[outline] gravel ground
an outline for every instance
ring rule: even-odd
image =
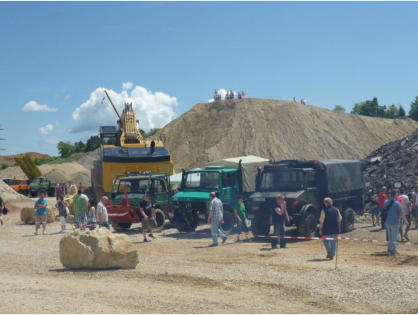
[[[58,223],[48,224],[46,236],[33,236],[34,225],[20,225],[17,207],[11,207],[11,213],[7,215],[5,225],[0,227],[0,269],[2,273],[0,289],[1,302],[0,313],[414,313],[418,313],[418,285],[416,280],[418,267],[418,230],[410,231],[411,246],[401,245],[397,256],[385,256],[386,246],[382,244],[340,241],[337,270],[334,261],[325,260],[325,250],[319,241],[293,241],[288,243],[288,249],[270,250],[269,244],[261,240],[234,244],[235,236],[230,236],[226,244],[217,248],[206,248],[212,242],[208,235],[186,235],[177,233],[175,229],[165,229],[152,243],[142,243],[142,238],[135,229],[128,233],[139,252],[140,262],[135,270],[77,271],[64,269],[59,260],[58,244],[62,235],[56,234],[60,228]],[[347,235],[377,239],[384,239],[384,231],[377,231],[367,223],[359,223],[356,230]],[[199,230],[208,232],[208,226],[203,226]]]

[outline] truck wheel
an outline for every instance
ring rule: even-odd
[[[132,224],[128,222],[124,222],[118,223],[112,222],[112,226],[116,231],[125,230],[130,228]]]
[[[270,230],[270,225],[268,221],[268,218],[262,217],[256,217],[255,219],[251,221],[251,228],[252,232],[254,235],[265,236],[269,234]]]
[[[156,230],[162,230],[164,228],[166,221],[166,216],[164,212],[160,209],[155,209],[155,218],[157,225]]]
[[[221,225],[222,229],[227,235],[231,233],[233,229],[234,225],[234,218],[233,214],[229,211],[224,211],[223,219],[224,223]]]
[[[35,191],[30,191],[29,194],[29,196],[33,198],[37,196],[37,192]]]
[[[317,227],[317,221],[315,217],[312,213],[307,213],[302,220],[298,227],[298,231],[301,236],[315,236]]]
[[[176,228],[179,232],[194,232],[198,224],[197,222],[198,222],[194,215],[185,216],[181,213],[176,213],[175,212],[173,221]]]
[[[348,208],[344,210],[342,216],[343,217],[342,222],[342,232],[346,233],[351,231],[354,230],[354,225],[355,221],[354,216],[354,211],[350,208]]]
[[[54,191],[48,191],[47,195],[49,196],[47,197],[54,197],[55,193]]]

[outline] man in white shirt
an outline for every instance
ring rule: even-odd
[[[403,229],[404,224],[401,223],[399,231],[401,238],[402,241],[409,241],[408,235],[407,234],[409,230],[409,228],[411,224],[411,207],[409,199],[407,195],[406,194],[404,189],[400,189],[400,197],[403,201],[401,205],[402,205],[402,211],[406,218],[407,218],[408,224],[405,224],[405,230],[404,232]]]
[[[108,215],[107,210],[105,205],[107,204],[108,198],[109,197],[103,196],[100,201],[97,205],[96,209],[97,215],[97,221],[99,222],[100,226],[103,226],[109,229],[110,229],[110,227],[108,221]]]

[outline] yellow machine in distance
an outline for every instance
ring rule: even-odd
[[[138,122],[131,103],[126,103],[120,116],[107,92],[108,91],[104,91],[119,119],[118,126],[101,126],[100,129],[101,146],[100,151],[100,159],[94,162],[94,166],[91,172],[92,187],[97,197],[102,194],[109,194],[116,176],[127,172],[146,171],[154,173],[162,173],[173,174],[173,165],[168,151],[161,140],[144,140],[138,128]]]

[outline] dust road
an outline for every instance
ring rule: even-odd
[[[339,246],[338,269],[334,270],[335,262],[324,260],[325,252],[321,243],[317,241],[288,242],[289,249],[271,251],[268,243],[262,241],[234,243],[235,236],[230,236],[226,244],[217,248],[206,248],[212,242],[208,235],[190,235],[178,234],[175,229],[168,229],[158,235],[156,240],[150,243],[142,243],[142,237],[135,230],[129,234],[139,252],[140,262],[135,270],[88,271],[73,271],[63,268],[59,260],[58,244],[62,235],[57,234],[60,228],[58,223],[48,224],[46,236],[33,236],[34,226],[19,224],[18,208],[14,208],[6,218],[6,224],[0,227],[0,279],[1,313],[418,313],[418,230],[412,230],[409,235],[414,246],[400,246],[400,256],[384,256],[386,245],[341,240]],[[374,228],[367,224],[358,224],[356,230],[348,235],[378,239],[384,239],[384,232],[373,232]],[[204,225],[200,230],[209,231]]]

